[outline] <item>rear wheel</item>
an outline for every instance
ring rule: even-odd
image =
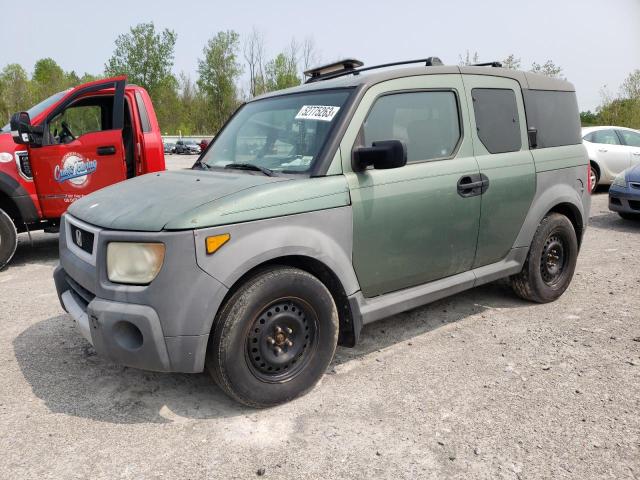
[[[627,220],[640,220],[640,214],[631,213],[625,212],[618,212],[619,216],[624,219]]]
[[[12,220],[6,212],[0,209],[0,269],[4,267],[12,258],[17,248],[17,230]]]
[[[576,265],[578,253],[578,247],[576,234],[572,224],[566,216],[556,213],[551,213],[542,220],[534,236],[524,267],[520,273],[511,277],[511,285],[516,294],[524,299],[540,303],[547,303],[555,300],[563,294],[570,284]]]
[[[230,396],[243,404],[254,407],[268,407],[288,401],[305,393],[313,387],[322,376],[333,357],[337,343],[338,331],[338,319],[337,310],[330,292],[317,278],[304,271],[288,267],[276,267],[257,275],[241,286],[225,305],[216,320],[207,353],[206,365],[217,384]]]

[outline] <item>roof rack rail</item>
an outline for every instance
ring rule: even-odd
[[[358,60],[350,59],[344,60],[305,71],[304,74],[309,77],[304,83],[309,83],[336,78],[352,74],[357,75],[361,72],[388,67],[419,63],[423,63],[427,66],[443,66],[442,61],[437,57],[428,57],[428,58],[395,62],[361,68],[364,64]]]
[[[501,68],[503,66],[501,62],[497,61],[492,61],[494,62],[488,62],[471,64],[468,66],[488,66],[497,68]]]

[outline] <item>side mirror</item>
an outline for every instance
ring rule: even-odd
[[[537,128],[533,127],[529,127],[527,131],[529,144],[530,149],[536,149],[538,145],[537,138]]]
[[[353,165],[354,171],[360,171],[365,170],[368,166],[372,166],[376,169],[389,169],[403,167],[407,162],[407,153],[405,144],[398,140],[388,140],[384,141],[373,142],[372,147],[359,147],[353,153]]]
[[[14,114],[13,114],[10,120],[10,126],[12,137],[15,143],[20,144],[30,144],[31,124],[30,117],[27,112],[19,112]]]

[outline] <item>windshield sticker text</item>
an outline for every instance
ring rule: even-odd
[[[325,121],[329,122],[333,120],[333,119],[340,109],[340,107],[334,106],[310,105],[303,105],[298,113],[295,118],[297,120],[312,120]]]

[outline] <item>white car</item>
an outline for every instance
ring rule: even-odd
[[[640,131],[624,127],[604,126],[582,128],[582,134],[583,142],[588,152],[591,165],[591,184],[593,189],[598,185],[610,185],[618,174],[629,167],[640,163]]]

